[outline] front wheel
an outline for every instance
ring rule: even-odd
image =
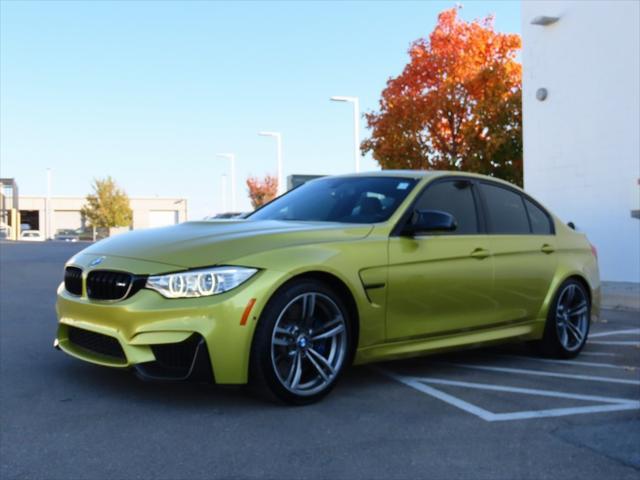
[[[561,284],[550,307],[543,337],[539,344],[542,353],[549,356],[563,358],[572,358],[578,355],[586,343],[590,325],[591,305],[588,293],[583,284],[574,279],[570,279]]]
[[[251,359],[251,383],[258,390],[289,404],[307,404],[318,400],[330,392],[341,374],[350,355],[350,320],[348,311],[340,297],[323,283],[313,280],[305,280],[285,286],[274,295],[261,316],[254,337]]]

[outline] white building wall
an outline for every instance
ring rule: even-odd
[[[598,249],[602,280],[640,282],[640,220],[631,217],[631,211],[640,207],[640,1],[522,1],[524,176],[525,189],[565,221],[573,221]],[[560,17],[557,22],[548,26],[531,25],[531,19],[542,15]],[[536,90],[546,88],[549,94],[545,101],[536,100]]]
[[[187,220],[187,203],[186,199],[165,198],[131,198],[130,203],[133,213],[133,229],[148,228],[167,225],[183,222]],[[174,212],[171,223],[165,221],[161,225],[156,222],[154,213],[155,211]]]
[[[46,236],[53,236],[58,229],[77,228],[81,225],[73,227],[79,222],[83,224],[80,212],[86,200],[81,197],[52,197],[51,201],[52,223],[50,232],[46,232],[46,197],[20,196],[19,203],[20,210],[38,210],[40,229]],[[137,229],[153,227],[159,225],[153,220],[154,212],[171,212],[172,223],[167,220],[169,216],[165,215],[163,225],[187,221],[187,199],[171,198],[153,198],[130,198],[130,204],[133,215],[132,229]]]
[[[74,230],[84,227],[83,220],[82,216],[80,211],[74,210],[61,210],[57,209],[52,212],[53,216],[52,223],[55,227],[56,231],[64,229],[67,230],[69,229]]]

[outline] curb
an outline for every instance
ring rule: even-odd
[[[640,283],[628,282],[602,282],[601,308],[608,309],[630,311],[640,311]]]

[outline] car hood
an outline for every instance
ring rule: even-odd
[[[308,244],[354,240],[366,237],[374,227],[369,224],[349,224],[318,222],[300,222],[267,220],[261,221],[239,220],[237,221],[209,221],[187,222],[174,226],[134,231],[117,235],[101,241],[84,250],[82,254],[125,257],[170,265],[183,268],[190,268],[228,263],[248,255],[273,249],[284,248]]]

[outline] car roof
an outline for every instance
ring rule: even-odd
[[[459,176],[490,180],[512,186],[516,185],[501,179],[485,175],[470,172],[460,171],[434,170],[378,170],[380,171],[375,171],[338,175],[336,177],[386,177],[409,178],[420,180],[427,178],[434,178],[446,176]]]
[[[435,176],[441,174],[441,171],[410,170],[380,170],[378,171],[374,171],[355,173],[336,175],[331,177],[387,177],[410,178],[420,179],[429,176]]]

